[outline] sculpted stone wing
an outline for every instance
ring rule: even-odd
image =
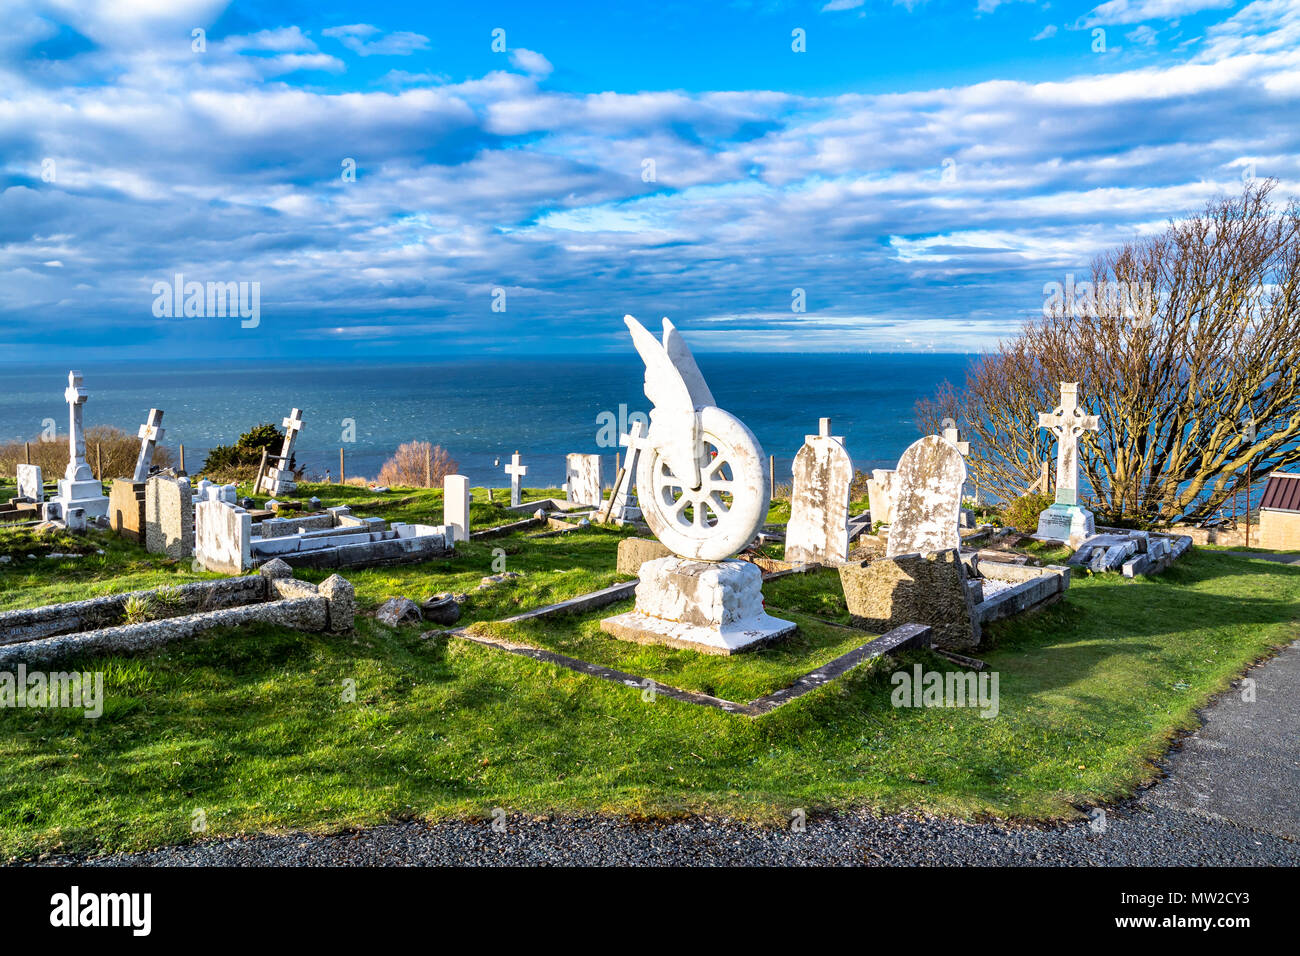
[[[646,367],[644,393],[652,404],[649,440],[661,449],[673,474],[693,488],[700,485],[699,434],[696,397],[707,397],[707,404],[712,404],[712,397],[689,351],[671,323],[665,319],[665,344],[661,345],[633,316],[627,314],[624,320],[630,330],[634,344]],[[669,349],[670,344],[679,359],[684,359],[684,365],[678,365]]]

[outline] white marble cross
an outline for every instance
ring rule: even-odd
[[[619,435],[619,444],[628,449],[621,482],[612,492],[609,513],[625,520],[630,514],[632,507],[630,499],[632,488],[635,484],[639,458],[642,451],[650,447],[647,427],[644,421],[638,419],[630,423],[629,432]]]
[[[304,424],[301,412],[298,408],[292,408],[290,416],[283,419],[282,425],[285,429],[285,439],[281,455],[282,460],[286,462],[292,455],[293,446],[296,440],[297,433],[303,428]]]
[[[86,461],[86,451],[83,424],[83,408],[89,396],[83,385],[83,377],[81,371],[73,370],[68,373],[68,386],[65,390],[65,399],[69,406],[69,462],[65,472],[65,479],[72,482],[93,480],[93,473]]]
[[[1061,403],[1052,413],[1039,413],[1039,427],[1051,429],[1057,435],[1057,483],[1055,500],[1058,505],[1078,505],[1078,441],[1083,431],[1097,431],[1099,419],[1080,410],[1078,406],[1078,383],[1061,383]]]
[[[831,438],[843,444],[844,440],[842,436],[833,436],[831,433],[831,419],[828,417],[823,417],[819,419],[819,435],[805,435],[805,443],[811,443],[814,438]]]
[[[522,465],[519,452],[515,451],[512,457],[511,463],[504,467],[505,473],[511,477],[511,507],[518,507],[521,503],[521,480],[528,472],[527,467]]]
[[[133,481],[138,483],[147,480],[154,452],[157,443],[161,440],[166,431],[160,426],[164,411],[157,409],[151,409],[146,423],[140,426],[138,435],[141,440],[141,446],[134,472]]]

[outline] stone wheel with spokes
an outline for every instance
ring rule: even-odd
[[[691,487],[691,481],[674,475],[667,461],[655,447],[642,454],[637,473],[638,500],[647,524],[663,544],[682,557],[704,560],[721,560],[732,556],[749,544],[765,519],[769,505],[768,466],[755,437],[741,421],[721,409],[711,406],[700,409],[702,439],[698,454],[702,479],[698,487]]]

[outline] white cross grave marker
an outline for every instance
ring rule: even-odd
[[[613,491],[611,496],[610,515],[624,521],[640,517],[640,510],[631,504],[631,492],[634,485],[641,452],[650,446],[645,422],[639,419],[630,423],[629,432],[619,435],[619,444],[628,449],[621,482]]]
[[[1057,437],[1057,472],[1056,503],[1073,506],[1078,504],[1078,440],[1084,431],[1098,431],[1098,416],[1086,414],[1078,408],[1078,383],[1061,383],[1061,403],[1052,413],[1039,413],[1039,426],[1050,429]]]
[[[960,430],[956,426],[952,419],[945,419],[944,424],[943,437],[957,448],[958,451],[964,456],[969,456],[969,451],[970,447],[969,442],[961,440]]]
[[[511,477],[511,507],[518,507],[521,503],[521,480],[528,472],[527,467],[522,465],[519,452],[515,451],[512,457],[511,463],[504,467],[504,472]]]
[[[81,371],[73,370],[68,373],[68,384],[64,394],[69,407],[69,462],[65,472],[65,479],[70,482],[93,480],[94,476],[86,460],[86,450],[83,426],[83,408],[89,396],[83,384],[83,377]]]
[[[293,408],[290,415],[281,421],[286,431],[280,455],[274,467],[269,468],[262,482],[262,488],[266,493],[277,496],[290,492],[296,487],[290,463],[292,459],[294,446],[298,433],[305,425],[301,411],[297,408]]]
[[[160,426],[164,411],[157,409],[151,409],[146,423],[140,426],[138,434],[141,440],[141,446],[134,472],[133,482],[143,482],[147,480],[156,445],[162,438],[166,431]]]

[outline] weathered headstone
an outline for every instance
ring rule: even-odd
[[[896,485],[897,472],[893,469],[873,469],[872,478],[868,480],[868,495],[871,519],[873,524],[892,524],[894,511],[894,496]]]
[[[906,623],[928,624],[933,628],[933,644],[937,647],[957,651],[973,649],[980,643],[980,631],[976,624],[973,595],[967,585],[967,573],[956,549],[935,553],[898,555],[874,560],[862,565],[841,565],[839,572],[848,610],[855,625],[881,634]]]
[[[594,507],[601,505],[603,494],[601,456],[596,454],[568,454],[566,460],[566,498],[569,503]]]
[[[160,426],[164,411],[157,409],[151,409],[146,423],[141,425],[138,434],[141,440],[141,446],[133,476],[133,482],[141,483],[147,480],[152,462],[156,445],[162,438],[166,431]]]
[[[154,475],[145,482],[145,521],[144,544],[148,552],[165,555],[178,560],[192,556],[195,546],[194,518],[195,512],[191,488],[188,482],[163,475]]]
[[[58,505],[56,511],[66,522],[73,508],[79,508],[86,519],[106,516],[108,509],[108,498],[104,496],[101,482],[96,478],[87,462],[83,420],[83,408],[88,398],[81,372],[74,370],[68,373],[68,386],[64,394],[69,407],[69,462],[63,479],[58,481],[58,495],[50,502]]]
[[[269,495],[276,496],[287,494],[295,490],[296,486],[291,465],[297,435],[304,425],[301,411],[297,408],[293,408],[290,415],[283,420],[282,424],[285,429],[285,435],[281,451],[274,466],[269,468],[262,480],[261,491]]]
[[[848,516],[853,467],[842,438],[830,435],[830,418],[821,418],[818,435],[808,435],[794,461],[790,520],[786,528],[785,560],[798,563],[838,563],[847,559],[849,545]]]
[[[522,465],[519,452],[515,450],[510,463],[504,469],[505,473],[511,477],[511,508],[520,506],[522,489],[521,480],[528,472],[527,467]]]
[[[232,574],[240,574],[251,565],[251,548],[252,528],[251,515],[243,509],[218,499],[199,502],[195,509],[195,558],[202,567],[210,571]]]
[[[962,489],[967,475],[963,456],[952,443],[938,436],[930,435],[918,440],[905,451],[898,464],[894,510],[886,551],[886,557],[918,552],[925,553],[959,549],[960,545],[959,525]]]
[[[466,476],[456,474],[444,476],[444,508],[443,523],[451,527],[456,542],[464,542],[469,540],[471,527],[470,522],[470,506],[471,498],[469,480]]]
[[[1041,513],[1036,537],[1045,540],[1078,543],[1093,535],[1096,529],[1093,514],[1078,504],[1078,441],[1084,431],[1098,431],[1098,416],[1089,415],[1078,407],[1078,383],[1061,383],[1061,403],[1052,413],[1039,413],[1039,426],[1050,429],[1057,437],[1057,471],[1055,503]]]
[[[18,464],[16,469],[17,485],[17,497],[33,502],[40,503],[45,501],[42,469],[39,465],[23,464]]]

